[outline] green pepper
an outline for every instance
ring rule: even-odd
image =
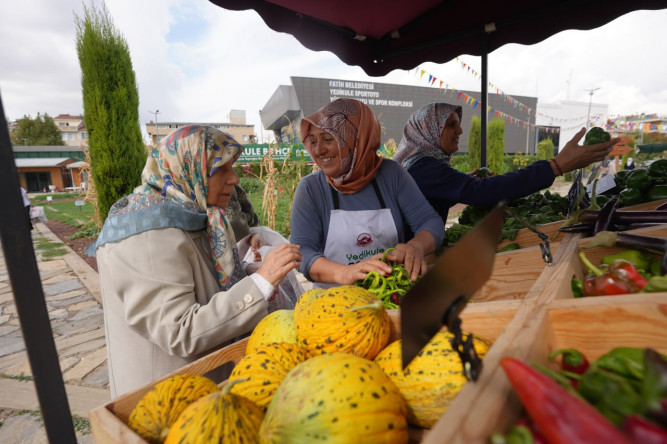
[[[601,263],[609,265],[616,259],[623,259],[629,262],[638,270],[642,270],[646,271],[649,270],[650,264],[650,259],[642,251],[629,249],[616,254],[603,257]]]
[[[667,159],[660,159],[651,163],[648,168],[648,172],[651,177],[660,178],[667,178]]]
[[[573,277],[571,281],[571,288],[574,298],[579,298],[584,296],[583,291],[583,281],[579,279],[576,279],[576,275],[573,275]]]
[[[626,182],[626,188],[634,188],[640,190],[644,190],[650,187],[651,183],[650,184],[648,170],[644,169],[635,169],[628,174]]]
[[[511,251],[520,249],[520,247],[518,243],[513,242],[508,244],[499,250],[498,249],[499,254],[501,252]]]
[[[600,127],[592,127],[587,133],[584,140],[584,145],[592,145],[609,141],[611,138],[610,134]]]
[[[653,201],[658,200],[667,199],[667,185],[663,184],[657,184],[648,189],[647,194],[647,201]]]
[[[619,347],[614,349],[599,358],[594,362],[593,366],[604,369],[625,377],[640,381],[644,375],[644,350],[640,348],[628,347]]]
[[[653,256],[650,263],[649,268],[649,273],[654,276],[661,276],[661,262],[662,258],[658,256]]]
[[[478,169],[476,173],[476,177],[481,178],[489,177],[491,174],[490,170],[486,167],[482,167]]]
[[[648,279],[648,283],[647,284],[641,292],[663,292],[667,291],[667,276],[654,275]]]
[[[643,198],[640,190],[635,188],[626,188],[619,193],[619,202],[621,206],[629,206],[636,205],[643,202]]]
[[[621,424],[625,417],[640,411],[642,407],[642,402],[640,394],[640,388],[634,385],[631,380],[613,372],[597,367],[592,367],[583,376],[580,380],[578,385],[579,393],[608,419],[616,425]]]
[[[617,185],[621,185],[621,188],[624,188],[627,178],[627,177],[630,172],[630,170],[619,170],[614,176],[614,180]]]

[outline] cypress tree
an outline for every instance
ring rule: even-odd
[[[550,137],[542,140],[538,143],[537,150],[537,160],[551,160],[554,156],[554,146],[553,142]]]
[[[97,194],[99,220],[103,223],[112,204],[121,197],[130,193],[141,181],[140,177],[146,157],[139,121],[138,107],[139,99],[132,63],[127,42],[114,25],[105,4],[98,9],[93,5],[89,8],[84,5],[83,17],[75,16],[77,52],[81,68],[81,78],[84,112],[84,119],[89,136],[88,140],[92,174]]]
[[[504,128],[505,124],[503,119],[494,119],[489,122],[488,129],[489,146],[488,155],[488,165],[489,169],[497,174],[502,174],[504,170]]]
[[[473,114],[471,121],[470,132],[468,138],[468,143],[469,165],[470,170],[475,170],[481,166],[481,119],[477,116]]]

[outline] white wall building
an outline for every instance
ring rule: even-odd
[[[590,127],[596,126],[604,128],[606,124],[608,116],[608,104],[591,103],[589,115],[589,102],[581,102],[565,100],[554,103],[542,103],[538,102],[536,114],[536,124],[539,125],[560,127],[559,146],[559,151],[582,127],[586,127],[586,123],[590,115]]]

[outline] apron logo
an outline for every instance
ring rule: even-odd
[[[374,241],[369,233],[362,233],[357,237],[356,242],[357,246],[362,247],[364,247],[369,245]]]

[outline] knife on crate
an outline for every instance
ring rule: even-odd
[[[504,202],[496,207],[480,222],[451,247],[446,249],[436,263],[403,297],[400,304],[401,316],[401,331],[402,365],[404,370],[444,324],[454,336],[451,341],[461,360],[467,380],[477,380],[482,364],[474,349],[471,334],[465,342],[462,337],[460,314],[473,294],[482,287],[491,275],[506,206]]]

